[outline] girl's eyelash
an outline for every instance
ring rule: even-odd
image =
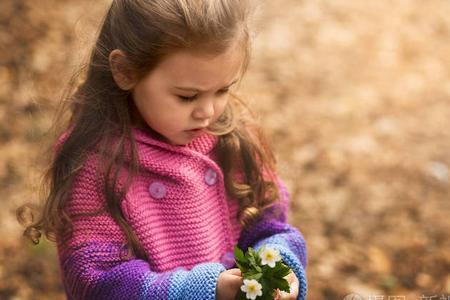
[[[186,102],[190,102],[194,100],[197,96],[198,95],[188,96],[183,96],[179,95],[178,97],[183,101]],[[228,89],[224,90],[219,91],[220,94],[224,94],[228,92],[230,90]]]
[[[197,95],[193,95],[195,96],[177,96],[182,100],[187,102],[189,101],[193,101]]]

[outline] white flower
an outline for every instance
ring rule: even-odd
[[[278,250],[269,247],[265,247],[261,253],[260,256],[262,261],[261,262],[262,265],[266,265],[267,264],[272,268],[274,268],[276,263],[276,262],[281,260],[281,256]]]
[[[241,286],[241,291],[246,292],[246,295],[247,299],[251,299],[253,300],[258,296],[262,296],[262,286],[258,281],[254,279],[248,280],[249,279],[244,279],[244,285]]]

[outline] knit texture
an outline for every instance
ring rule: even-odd
[[[302,236],[280,227],[286,219],[274,223],[269,212],[265,218],[267,227],[255,227],[241,236],[242,227],[237,220],[238,203],[227,197],[224,186],[223,175],[215,160],[214,148],[218,138],[208,134],[201,135],[188,144],[181,146],[167,144],[150,132],[134,128],[133,134],[137,142],[140,171],[133,181],[121,205],[124,217],[135,233],[147,256],[149,261],[126,256],[126,236],[107,212],[94,216],[76,216],[81,213],[95,212],[106,205],[103,189],[104,182],[97,174],[99,167],[99,159],[95,153],[91,153],[75,177],[70,196],[65,206],[65,211],[73,219],[73,235],[64,246],[59,240],[57,244],[62,279],[68,299],[215,299],[215,290],[219,274],[228,268],[235,267],[228,257],[241,237],[241,245],[250,245],[271,236],[276,239],[269,241],[285,248],[281,253],[299,270],[307,265],[298,262],[307,255]],[[280,216],[285,219],[287,198],[280,207],[283,212]],[[119,182],[125,182],[125,174],[121,174]],[[58,144],[62,143],[67,135],[60,137]]]

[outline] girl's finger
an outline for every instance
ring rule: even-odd
[[[299,289],[299,283],[296,279],[290,286],[290,293],[289,293],[282,291],[280,293],[280,300],[289,300],[293,299],[295,300],[297,298]]]
[[[286,292],[282,291],[280,293],[280,298],[278,299],[283,300],[289,299],[289,295],[291,295]]]
[[[232,268],[234,269],[229,269],[228,272],[233,275],[242,276],[241,270],[238,268]]]
[[[289,283],[290,284],[294,282],[296,278],[296,276],[294,272],[290,272],[286,277],[286,279]]]

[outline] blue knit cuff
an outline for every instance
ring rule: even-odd
[[[307,266],[307,250],[304,238],[301,232],[294,227],[288,224],[284,225],[290,228],[291,232],[281,233],[275,234],[266,238],[262,239],[255,243],[254,248],[260,248],[264,244],[278,244],[283,246],[289,249],[297,255],[301,262],[304,269],[306,270]],[[293,234],[292,230],[296,232]]]
[[[179,271],[174,274],[170,281],[168,299],[204,300],[215,300],[216,296],[216,287],[218,278],[221,272],[226,270],[224,266],[220,263],[203,263],[195,266],[189,271]]]
[[[274,249],[278,250],[283,259],[284,263],[290,267],[297,277],[299,281],[299,292],[297,300],[306,300],[307,294],[307,280],[306,273],[299,259],[289,248],[285,246],[280,244],[276,244],[264,243],[264,239],[255,245],[254,250],[257,251],[263,246],[267,246]]]

